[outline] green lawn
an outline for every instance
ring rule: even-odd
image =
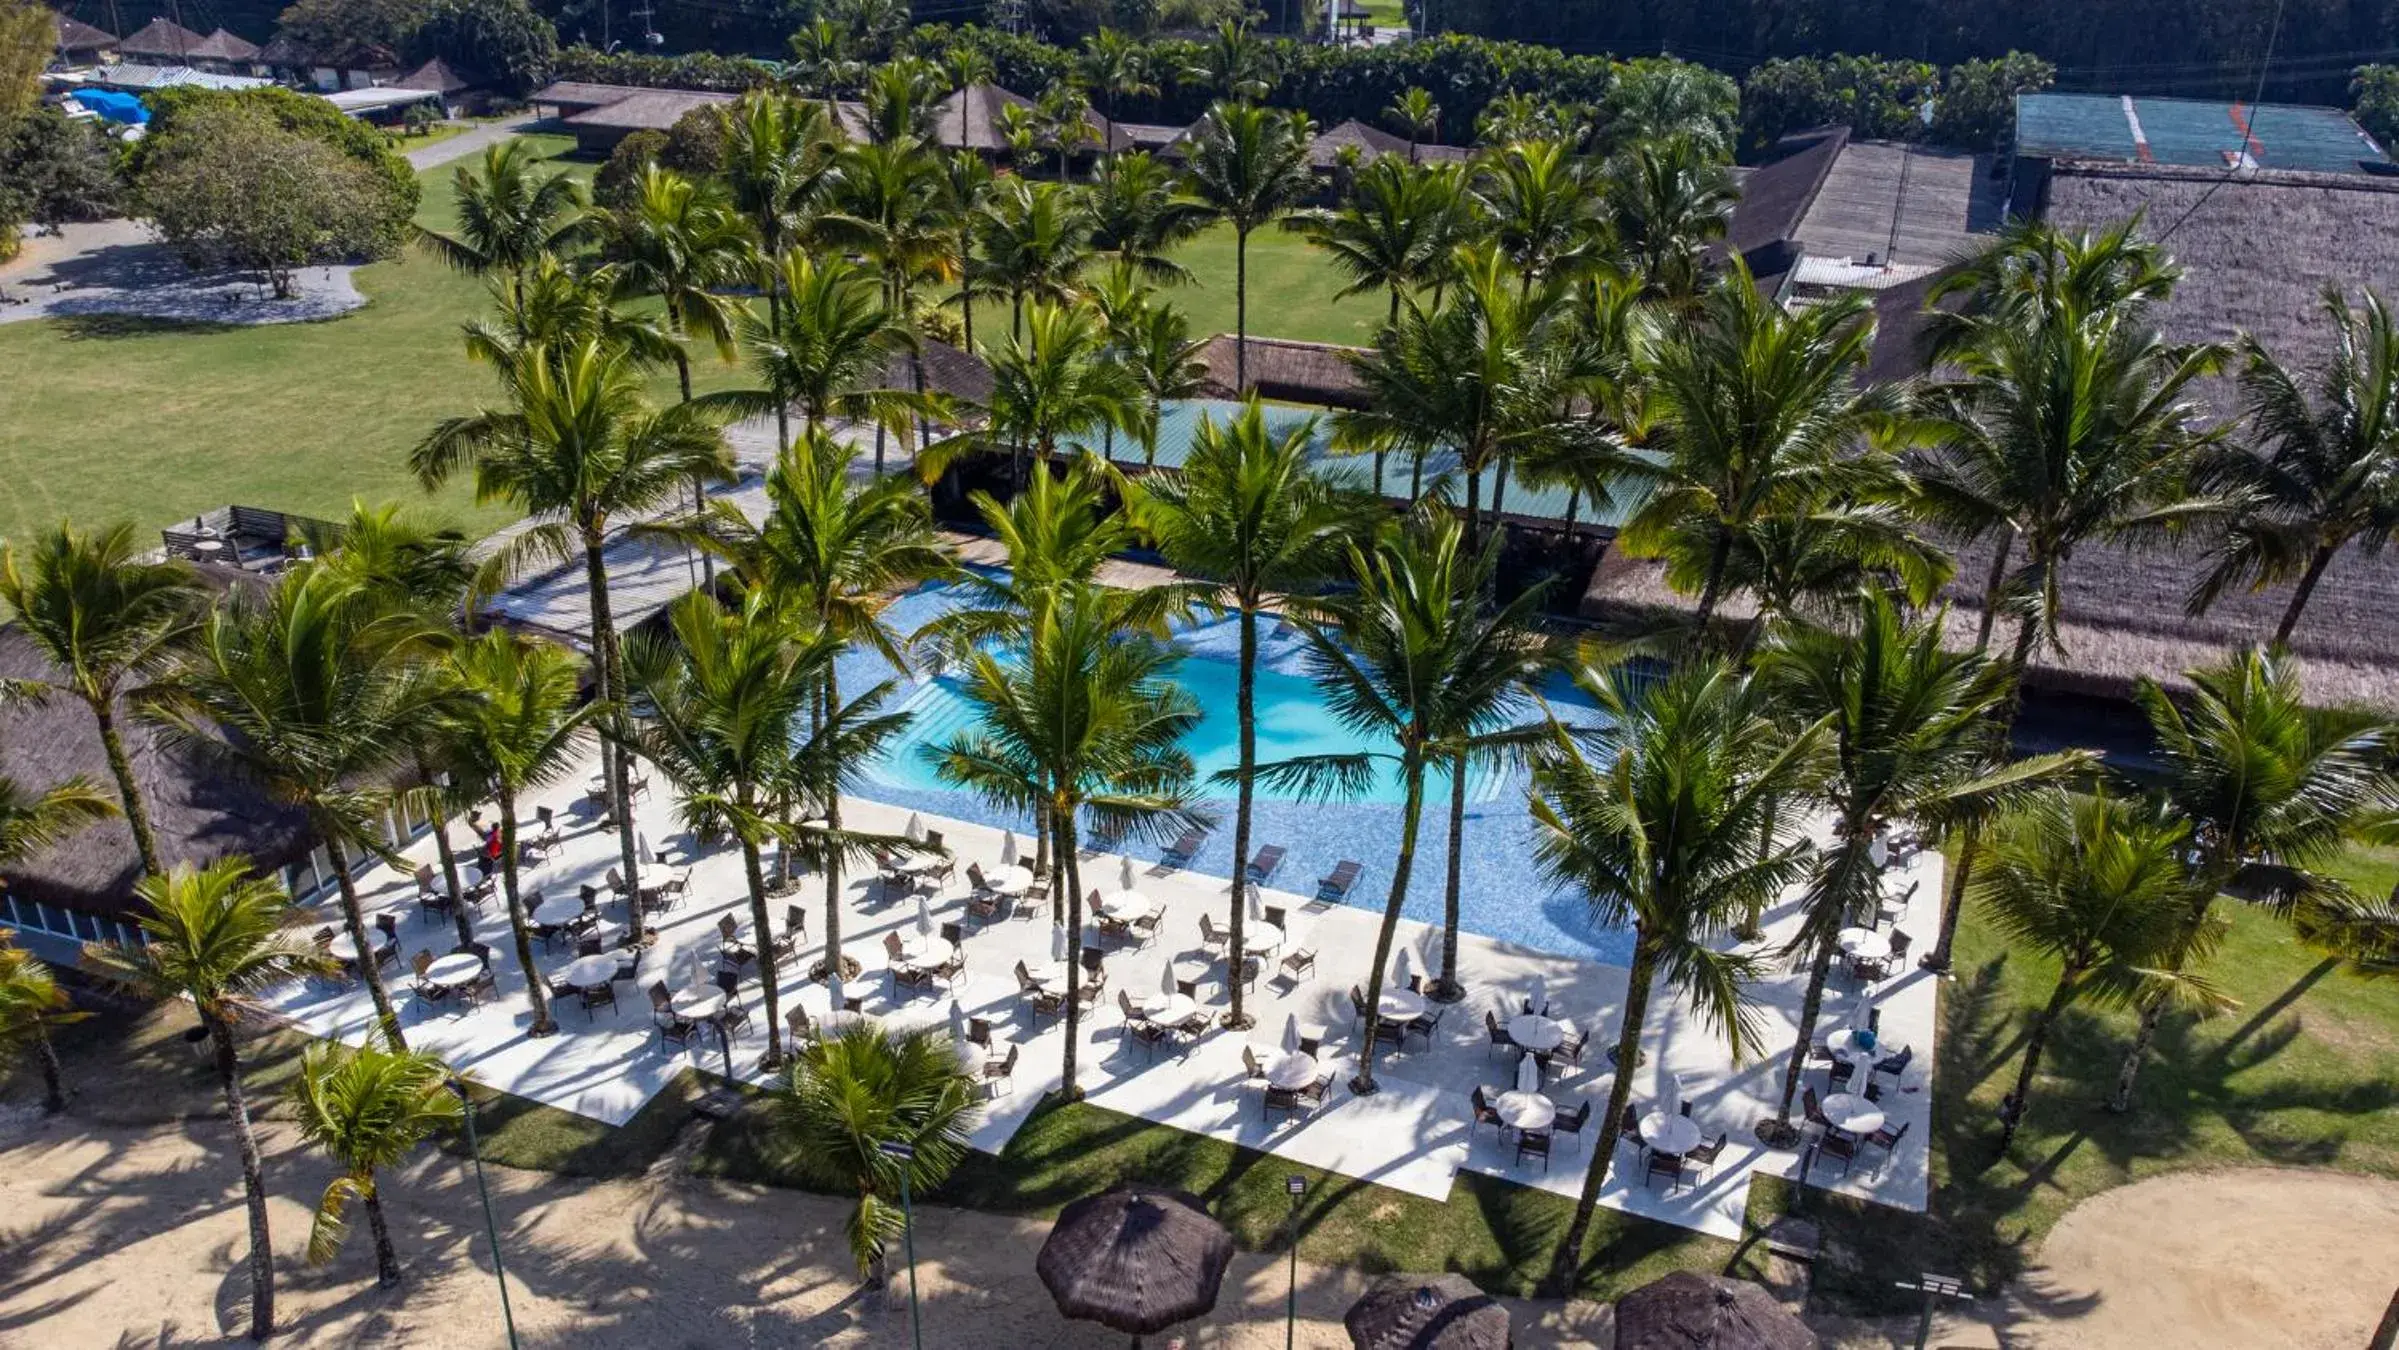
[[[1368,342],[1387,312],[1387,300],[1379,294],[1335,300],[1345,279],[1300,237],[1276,227],[1254,232],[1248,246],[1250,333],[1314,341],[1358,344]],[[1196,334],[1231,333],[1235,327],[1235,242],[1231,228],[1219,226],[1187,244],[1176,256],[1193,274],[1194,284],[1169,290],[1166,296],[1190,316]]]

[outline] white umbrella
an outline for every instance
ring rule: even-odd
[[[916,928],[919,935],[930,935],[934,927],[929,908],[929,897],[920,893],[916,902]]]
[[[1122,855],[1120,859],[1120,889],[1128,891],[1136,889],[1136,875],[1133,860],[1127,855]]]
[[[1396,963],[1396,971],[1393,982],[1397,988],[1406,989],[1409,985],[1411,970],[1411,954],[1409,948],[1402,946],[1399,950]]]
[[[646,838],[646,832],[636,830],[637,854],[639,860],[645,863],[655,863],[657,859]]]
[[[699,956],[696,948],[686,947],[683,953],[685,958],[686,974],[683,983],[685,987],[695,988],[701,985],[700,964]]]
[[[1067,928],[1062,924],[1054,924],[1051,945],[1052,961],[1063,962],[1068,959],[1069,949],[1069,936]]]
[[[1000,860],[1002,866],[1013,866],[1018,864],[1018,848],[1012,830],[1003,833]]]
[[[1525,1092],[1535,1092],[1539,1091],[1541,1074],[1539,1062],[1529,1051],[1520,1058],[1516,1079],[1517,1090]]]
[[[967,1037],[968,1026],[965,1011],[954,996],[949,1002],[948,1010],[951,1034],[954,1041],[963,1043]]]
[[[1878,835],[1870,842],[1868,853],[1871,863],[1878,869],[1884,866],[1889,860],[1889,849],[1885,839]]]
[[[1870,1029],[1873,1019],[1873,1001],[1870,993],[1861,993],[1855,1003],[1849,1022],[1851,1029],[1861,1031]]]
[[[1300,1035],[1295,1013],[1289,1013],[1287,1017],[1282,1039],[1283,1051],[1296,1053],[1299,1049]]]
[[[904,837],[912,843],[923,843],[925,836],[925,829],[918,813],[911,812],[907,818],[903,830]]]
[[[1531,990],[1527,1000],[1530,1010],[1538,1014],[1544,1014],[1548,1004],[1544,980],[1536,976],[1531,983]]]
[[[828,1014],[838,1014],[843,1011],[844,1005],[841,978],[838,965],[830,968],[827,978],[827,986]]]
[[[1261,887],[1256,883],[1250,882],[1246,888],[1247,919],[1253,922],[1264,922]]]
[[[1666,1073],[1662,1075],[1662,1110],[1668,1114],[1673,1114],[1679,1111],[1684,1093],[1683,1083],[1678,1074]]]
[[[1162,995],[1171,996],[1178,993],[1175,968],[1170,960],[1162,968],[1162,972],[1159,991]]]

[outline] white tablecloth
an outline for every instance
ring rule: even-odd
[[[1407,990],[1387,990],[1382,994],[1378,1007],[1382,1018],[1392,1020],[1411,1020],[1424,1014],[1429,1006],[1424,996]]]
[[[454,953],[434,960],[427,968],[424,978],[430,984],[443,987],[452,987],[469,983],[481,975],[484,969],[482,959],[470,953]]]
[[[670,1006],[676,1015],[692,1021],[703,1021],[716,1017],[724,1011],[728,998],[723,990],[712,987],[695,987],[677,991],[671,996]]]
[[[566,983],[579,989],[592,988],[608,984],[614,979],[618,968],[618,959],[612,955],[604,953],[580,958],[568,965],[561,975]]]
[[[1655,1151],[1673,1155],[1683,1154],[1702,1143],[1701,1131],[1694,1121],[1679,1114],[1651,1111],[1640,1120],[1641,1138]]]
[[[1885,1122],[1884,1112],[1860,1096],[1846,1093],[1836,1093],[1825,1098],[1820,1104],[1823,1113],[1834,1127],[1848,1133],[1861,1136],[1870,1134],[1882,1127]]]
[[[1103,893],[1100,899],[1100,914],[1115,920],[1129,920],[1151,914],[1156,907],[1150,897],[1138,890],[1118,890],[1111,892]]]
[[[1874,962],[1887,960],[1891,953],[1889,937],[1882,931],[1863,928],[1847,928],[1836,934],[1836,944],[1842,952],[1853,959]]]
[[[1004,866],[985,873],[988,889],[1005,896],[1018,896],[1028,891],[1033,883],[1033,874],[1030,869],[1022,866]]]
[[[531,918],[536,924],[546,926],[562,926],[572,921],[584,912],[580,897],[567,896],[548,899],[532,911]]]
[[[1538,1052],[1545,1052],[1556,1048],[1564,1040],[1564,1027],[1561,1022],[1535,1014],[1518,1014],[1506,1025],[1510,1036],[1519,1046]]]
[[[1493,1106],[1503,1123],[1519,1130],[1541,1130],[1549,1128],[1554,1122],[1557,1108],[1553,1100],[1540,1092],[1510,1091],[1500,1094],[1493,1102]]]
[[[947,963],[955,954],[955,944],[937,935],[913,935],[903,940],[902,949],[906,963],[918,967],[939,967]]]
[[[1062,995],[1066,992],[1068,975],[1067,967],[1064,962],[1053,962],[1029,968],[1028,973],[1037,985],[1048,993]]]
[[[338,932],[327,943],[325,949],[328,955],[339,961],[350,962],[357,960],[359,954],[356,944],[347,932]]]
[[[1244,924],[1244,945],[1250,955],[1269,955],[1278,950],[1285,940],[1285,934],[1279,926],[1261,921]]]
[[[1267,1080],[1274,1087],[1285,1089],[1298,1089],[1314,1083],[1321,1074],[1321,1067],[1316,1057],[1295,1051],[1278,1051],[1265,1066]]]
[[[1159,1025],[1176,1026],[1196,1016],[1199,1010],[1196,1000],[1178,993],[1172,995],[1152,994],[1140,1005],[1145,1017]]]

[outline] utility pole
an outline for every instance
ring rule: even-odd
[[[464,1080],[452,1076],[445,1084],[461,1103],[474,1171],[493,1255],[495,1277],[498,1282],[506,1339],[510,1350],[518,1350],[518,1341],[510,1305],[497,1230],[479,1151],[475,1106]]]
[[[1974,1300],[1964,1292],[1963,1284],[1958,1278],[1929,1272],[1920,1275],[1917,1281],[1896,1281],[1896,1288],[1922,1293],[1924,1297],[1919,1323],[1914,1343],[1915,1350],[1927,1350],[1933,1319],[1940,1302],[1944,1299],[1970,1303]]]
[[[900,1141],[882,1141],[876,1146],[879,1152],[898,1161],[901,1166],[901,1192],[904,1220],[904,1240],[908,1274],[912,1344],[913,1350],[922,1350],[921,1328],[915,1259],[913,1248],[913,1223],[910,1179],[915,1151],[911,1145]]]
[[[1300,1174],[1292,1174],[1286,1178],[1286,1190],[1290,1198],[1290,1215],[1287,1232],[1290,1251],[1287,1287],[1286,1350],[1293,1350],[1295,1336],[1296,1310],[1297,1219],[1301,1201],[1307,1188],[1307,1178]]]

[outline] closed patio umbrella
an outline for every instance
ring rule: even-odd
[[[966,1040],[968,1031],[968,1022],[965,1010],[954,996],[949,1002],[948,1010],[950,1030],[953,1041],[962,1043]]]
[[[1869,860],[1875,868],[1879,869],[1885,866],[1889,859],[1889,850],[1887,842],[1881,835],[1877,835],[1870,843],[1868,851]]]
[[[1246,887],[1246,915],[1248,920],[1254,923],[1264,921],[1261,886],[1254,882],[1249,882]]]
[[[1300,1035],[1295,1013],[1288,1013],[1282,1039],[1281,1048],[1287,1052],[1295,1052],[1299,1050]]]
[[[843,1011],[844,1004],[841,978],[838,965],[830,967],[827,980],[828,1014],[838,1014]]]
[[[1012,831],[1006,831],[1003,835],[1000,857],[1001,866],[1013,866],[1018,864],[1018,847]]]
[[[1355,1350],[1509,1350],[1513,1343],[1509,1316],[1504,1306],[1459,1274],[1395,1274],[1376,1281],[1343,1318]]]
[[[1207,1213],[1198,1198],[1178,1191],[1130,1187],[1075,1201],[1063,1210],[1035,1262],[1038,1274],[1065,1318],[1095,1322],[1132,1336],[1137,1348],[1142,1337],[1211,1312],[1234,1249],[1230,1234]]]
[[[1176,985],[1176,971],[1171,960],[1162,967],[1159,992],[1163,995],[1171,996],[1178,992]]]
[[[1136,889],[1136,873],[1133,861],[1128,855],[1120,855],[1120,889],[1130,891]]]
[[[1873,1023],[1874,1004],[1870,991],[1862,991],[1854,1004],[1848,1024],[1852,1030],[1861,1031],[1870,1029]]]
[[[1528,1052],[1520,1058],[1516,1079],[1517,1090],[1525,1092],[1538,1092],[1540,1085],[1540,1066],[1535,1056]]]
[[[646,864],[656,864],[657,859],[646,837],[646,832],[636,830],[637,856],[640,861]]]
[[[1062,963],[1068,959],[1070,944],[1068,930],[1064,924],[1054,924],[1051,945],[1051,960]]]
[[[1531,1011],[1545,1015],[1548,1004],[1545,981],[1537,976],[1531,983],[1527,1002]]]
[[[1680,1110],[1684,1092],[1684,1085],[1678,1074],[1670,1073],[1661,1073],[1661,1109],[1670,1115]]]
[[[1762,1286],[1745,1281],[1678,1271],[1626,1294],[1616,1305],[1616,1345],[1619,1350],[1819,1350],[1821,1340],[1803,1323],[1782,1308]]]
[[[917,897],[915,926],[919,935],[930,935],[934,927],[929,908],[929,897],[921,894]]]
[[[910,843],[923,843],[925,838],[925,831],[920,815],[912,811],[906,819],[903,830],[903,835]]]
[[[1405,990],[1409,985],[1412,971],[1410,949],[1402,945],[1398,950],[1394,980],[1394,986]]]

